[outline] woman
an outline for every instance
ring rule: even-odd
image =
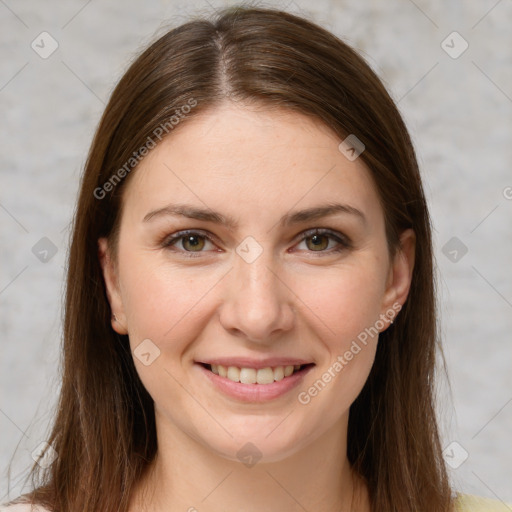
[[[354,51],[327,31],[301,18],[276,10],[238,7],[224,10],[215,21],[194,20],[165,34],[138,57],[114,90],[92,143],[81,186],[69,258],[64,339],[64,370],[60,400],[47,453],[51,463],[33,466],[33,491],[15,501],[32,502],[49,511],[219,511],[223,510],[400,511],[500,510],[500,502],[452,494],[442,456],[433,400],[433,381],[437,350],[435,295],[430,222],[414,150],[400,114],[379,79]],[[27,504],[8,507],[13,512],[30,510]]]

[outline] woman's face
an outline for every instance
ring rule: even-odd
[[[116,267],[109,258],[105,239],[100,240],[100,253],[117,332],[128,334],[136,368],[144,385],[154,400],[158,427],[180,432],[227,459],[240,460],[240,448],[257,451],[269,463],[294,453],[328,432],[346,428],[349,407],[359,394],[370,372],[377,345],[377,331],[385,331],[407,297],[412,269],[414,237],[410,229],[402,234],[403,249],[392,262],[388,253],[383,213],[369,172],[360,158],[350,161],[338,148],[341,140],[322,124],[294,112],[258,111],[227,105],[186,121],[146,156],[125,186]],[[309,365],[286,377],[294,365]],[[338,204],[328,215],[324,208]],[[242,381],[259,383],[234,383],[241,374]]]

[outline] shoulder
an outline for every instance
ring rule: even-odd
[[[29,503],[19,503],[10,505],[4,504],[0,504],[0,512],[50,512],[49,510],[39,505],[33,505]]]
[[[455,503],[456,503],[455,512],[509,512],[512,510],[512,506],[501,501],[468,494],[458,494]]]

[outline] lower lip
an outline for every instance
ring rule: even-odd
[[[263,402],[272,400],[282,396],[289,392],[300,384],[307,373],[312,369],[313,365],[304,368],[288,377],[284,377],[281,381],[275,381],[271,384],[249,384],[237,383],[227,378],[217,375],[200,364],[196,364],[206,377],[221,391],[225,394],[233,398],[246,402]]]

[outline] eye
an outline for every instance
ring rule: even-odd
[[[175,246],[181,247],[182,250],[178,250],[177,252],[195,253],[201,253],[207,243],[213,244],[211,237],[198,231],[186,230],[177,233],[171,236],[166,238],[162,244],[163,247],[173,250]],[[194,256],[191,253],[190,256]]]
[[[323,228],[315,228],[301,234],[300,243],[306,243],[307,251],[312,252],[332,254],[352,247],[350,240],[345,235]],[[185,230],[174,234],[166,238],[161,244],[162,247],[178,252],[185,253],[187,257],[198,257],[204,250],[208,243],[215,247],[212,236],[202,232],[193,230]],[[329,242],[335,242],[333,247]]]
[[[305,242],[307,249],[312,252],[329,253],[338,252],[351,247],[351,242],[347,237],[339,233],[323,228],[316,228],[305,232],[301,236],[301,243]],[[330,240],[335,242],[334,246],[330,246]],[[334,249],[328,251],[325,249]]]

